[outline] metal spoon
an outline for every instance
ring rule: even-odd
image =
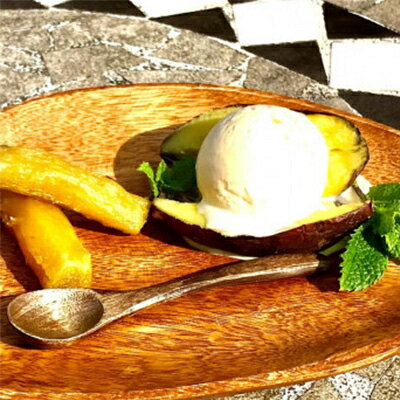
[[[134,312],[157,303],[182,296],[190,292],[212,287],[232,284],[265,281],[289,277],[309,275],[327,266],[329,259],[320,259],[314,254],[294,254],[269,256],[248,261],[236,262],[203,270],[163,283],[153,286],[131,291],[97,291],[89,289],[48,289],[30,292],[18,296],[8,304],[8,318],[12,325],[34,344],[42,346],[56,346],[70,343],[76,340],[96,331],[109,323]]]

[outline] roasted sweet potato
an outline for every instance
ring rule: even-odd
[[[116,182],[108,178],[96,176],[80,168],[69,163],[60,157],[53,154],[42,151],[19,147],[0,146],[0,188],[41,199],[60,205],[78,212],[105,225],[122,231],[126,233],[135,234],[139,232],[146,221],[150,204],[148,200],[142,197],[129,193]]]
[[[90,287],[92,278],[92,270],[89,252],[85,249],[76,234],[74,229],[67,218],[59,208],[49,203],[7,191],[0,191],[0,209],[3,222],[8,226],[15,236],[24,255],[27,263],[35,273],[44,288],[69,287]]]

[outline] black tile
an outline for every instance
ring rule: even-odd
[[[349,38],[363,38],[378,37],[376,38],[398,36],[398,34],[378,24],[356,15],[349,12],[344,9],[328,3],[323,4],[324,17],[328,38],[332,39]]]
[[[176,15],[158,18],[154,18],[153,20],[174,26],[174,27],[192,30],[192,31],[220,38],[229,41],[236,41],[235,35],[229,23],[226,19],[223,12],[220,8],[213,9],[195,12]]]
[[[44,9],[47,8],[38,3],[32,0],[0,0],[0,9]]]
[[[58,8],[74,10],[79,10],[109,13],[125,15],[145,16],[142,12],[128,0],[72,0],[58,6],[56,7]]]
[[[314,42],[305,42],[285,44],[253,46],[245,47],[245,49],[257,55],[275,62],[297,72],[305,75],[322,83],[326,83],[327,81],[318,45]]]
[[[365,117],[380,122],[398,129],[400,129],[400,97],[387,95],[382,95],[344,90],[340,90],[339,93],[341,97],[345,100]]]

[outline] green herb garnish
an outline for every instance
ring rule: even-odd
[[[400,200],[400,183],[389,183],[385,184],[377,185],[370,188],[369,192],[366,197],[375,201],[393,201]]]
[[[158,197],[159,195],[159,188],[158,181],[155,176],[154,172],[151,166],[148,162],[142,162],[138,168],[137,167],[137,171],[143,172],[147,177],[149,181],[153,197]]]
[[[362,224],[352,235],[342,256],[340,286],[340,290],[361,290],[375,283],[382,277],[387,265],[389,257],[400,259],[400,183],[389,183],[375,186],[371,188],[367,196],[373,203],[374,214],[371,219]]]
[[[389,257],[385,254],[385,250],[380,237],[373,232],[372,225],[369,221],[363,224],[352,234],[345,251],[342,255],[340,286],[340,290],[361,290],[378,281],[382,276],[386,268]]]
[[[398,217],[397,216],[396,223],[393,230],[385,235],[385,240],[388,251],[390,255],[396,259],[400,260],[400,217]]]
[[[194,157],[190,156],[186,156],[181,159],[173,163],[170,167],[162,159],[159,163],[155,173],[148,162],[142,162],[137,170],[143,172],[148,177],[153,197],[164,197],[171,198],[182,201],[199,201],[199,192],[197,188],[197,183],[196,179],[195,166],[196,161]]]

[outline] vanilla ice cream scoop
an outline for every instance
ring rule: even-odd
[[[322,195],[327,180],[328,158],[328,148],[322,135],[313,123],[303,114],[281,107],[262,105],[246,106],[222,119],[209,133],[200,148],[196,165],[197,183],[202,196],[198,209],[206,218],[206,227],[221,232],[227,236],[249,235],[259,237],[271,235],[284,230],[322,207]]]

